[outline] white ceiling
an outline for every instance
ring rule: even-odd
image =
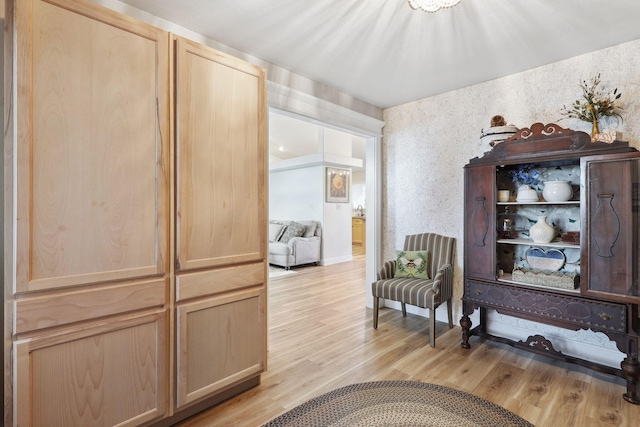
[[[365,138],[347,133],[334,128],[330,128],[316,122],[303,119],[290,114],[282,113],[272,109],[269,114],[269,157],[271,163],[292,158],[317,154],[323,152],[325,137],[351,144],[351,157],[363,160],[363,167],[352,167],[353,172],[360,172],[365,170],[364,164],[366,157],[366,142]]]
[[[430,13],[411,9],[404,0],[121,0],[126,3],[236,49],[336,89],[381,108],[387,108],[536,67],[640,38],[640,0],[463,0],[452,8]]]

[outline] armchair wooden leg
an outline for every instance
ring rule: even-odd
[[[406,305],[405,303],[401,303],[402,311],[403,316],[406,316]]]
[[[435,347],[435,309],[429,309],[429,318],[430,332],[429,330],[430,338],[430,345],[432,348]]]
[[[378,317],[379,301],[379,297],[374,297],[373,304],[373,325],[374,329],[377,329],[378,325]]]
[[[448,318],[449,326],[450,329],[453,328],[452,308],[452,298],[449,298],[447,301]]]

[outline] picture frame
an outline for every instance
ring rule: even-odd
[[[326,167],[325,191],[326,195],[326,203],[349,203],[350,199],[351,181],[351,172],[349,169],[345,169],[330,167]]]

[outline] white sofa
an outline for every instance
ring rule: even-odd
[[[320,261],[321,245],[321,230],[319,222],[310,220],[304,221],[278,220],[271,220],[269,226],[269,263],[289,269],[293,266],[312,263],[316,264]]]

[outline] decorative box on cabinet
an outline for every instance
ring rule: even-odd
[[[638,361],[638,304],[640,300],[639,268],[640,244],[640,153],[625,142],[617,141],[610,143],[592,142],[586,133],[568,130],[553,124],[547,125],[536,123],[529,129],[522,129],[513,137],[498,145],[481,157],[472,159],[465,167],[465,241],[463,315],[461,320],[463,348],[470,348],[469,339],[475,335],[498,341],[624,378],[628,384],[624,399],[635,404],[639,404],[638,385],[640,378],[640,365]],[[626,356],[619,369],[593,362],[581,357],[568,356],[556,350],[550,341],[539,334],[518,342],[489,334],[486,329],[487,308],[508,315],[572,330],[588,329],[606,334]],[[541,196],[537,202],[497,202],[497,189],[508,189],[513,194],[517,191],[509,173],[524,164],[542,173],[541,181],[557,179],[569,180],[573,188],[573,198],[562,202],[547,202]],[[530,267],[535,260],[527,257],[531,247],[539,254],[554,250],[562,253],[562,262],[555,265],[564,274],[575,278],[575,286],[559,289],[553,281],[559,273],[543,270],[535,282],[515,281],[512,272]],[[556,231],[556,237],[550,243],[534,243],[529,235],[529,229],[539,215],[546,215]],[[470,317],[477,307],[480,311],[479,324],[473,327]],[[508,226],[505,230],[504,219],[509,217]],[[579,235],[579,245],[574,239]]]

